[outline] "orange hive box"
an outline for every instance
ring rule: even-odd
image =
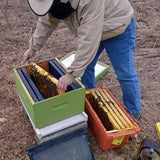
[[[109,91],[106,87],[102,87],[100,88],[90,89],[86,90],[85,107],[85,112],[87,113],[88,117],[88,125],[93,134],[96,138],[98,142],[101,149],[105,151],[109,149],[120,147],[120,148],[123,147],[131,135],[140,133],[140,129],[139,127],[133,120],[125,110],[118,102]],[[97,112],[95,110],[95,105],[97,102],[99,108],[102,109],[108,118],[110,122],[107,122],[107,118],[101,118],[105,115],[104,114],[99,117]],[[106,120],[106,124],[110,124],[113,126],[108,128],[108,131],[106,128],[105,122]],[[92,95],[93,97],[94,95],[94,101],[93,99]]]

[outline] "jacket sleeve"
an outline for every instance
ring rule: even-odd
[[[32,49],[36,51],[41,49],[48,38],[58,25],[59,24],[59,20],[54,18],[49,14],[46,15],[38,18],[38,21],[35,32],[33,34],[30,40],[30,46]]]
[[[101,0],[88,0],[84,1],[82,0],[78,7],[77,12],[79,24],[78,31],[77,29],[78,35],[78,45],[77,52],[76,52],[74,60],[71,65],[67,68],[67,72],[72,74],[75,77],[81,77],[83,74],[86,68],[91,62],[94,58],[96,54],[101,40],[103,27],[104,13],[104,8],[103,1]],[[84,4],[84,2],[88,2]]]

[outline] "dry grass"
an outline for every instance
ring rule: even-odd
[[[23,160],[28,159],[25,150],[29,146],[35,145],[34,132],[30,123],[26,116],[21,109],[21,104],[17,94],[13,73],[13,68],[23,65],[22,59],[24,51],[28,48],[28,41],[36,26],[37,17],[31,12],[26,2],[22,0],[0,0],[0,62],[1,66],[0,71],[0,118],[3,118],[3,121],[0,121],[0,159],[4,160]],[[160,5],[159,0],[146,0],[142,1],[131,1],[132,4],[135,10],[136,26],[137,39],[136,44],[137,47],[135,51],[135,67],[138,73],[140,83],[142,99],[142,110],[143,114],[139,124],[141,131],[137,139],[131,138],[123,148],[110,150],[106,152],[101,151],[92,133],[90,133],[90,139],[92,147],[96,160],[119,160],[123,159],[127,160],[134,159],[137,153],[141,140],[145,138],[148,138],[159,143],[159,139],[155,130],[155,123],[160,121],[160,80],[160,71],[159,67],[160,63],[160,47],[159,49],[160,41],[160,10],[159,12]],[[56,57],[60,58],[77,48],[77,42],[75,37],[71,35],[67,28],[61,23],[44,46],[44,48],[39,52],[38,61]],[[108,58],[104,51],[100,58],[101,61],[110,65],[110,69],[108,73],[98,80],[97,87],[106,86],[122,105],[122,95],[112,67]]]

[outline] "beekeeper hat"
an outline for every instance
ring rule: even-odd
[[[52,6],[52,5],[54,1],[55,0],[27,0],[29,5],[31,9],[35,14],[39,16],[43,16],[48,13],[48,12]]]

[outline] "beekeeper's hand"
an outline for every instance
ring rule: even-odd
[[[58,88],[61,90],[67,90],[67,88],[68,84],[64,81],[62,77],[60,77],[60,79],[58,81]]]
[[[60,77],[60,79],[58,81],[58,86],[60,90],[67,90],[67,86],[71,84],[75,79],[75,77],[70,73],[65,74],[64,76]]]
[[[35,60],[35,55],[36,51],[31,48],[29,48],[29,50],[28,48],[24,54],[23,59],[24,63],[28,62],[26,61],[30,61],[34,62]]]

